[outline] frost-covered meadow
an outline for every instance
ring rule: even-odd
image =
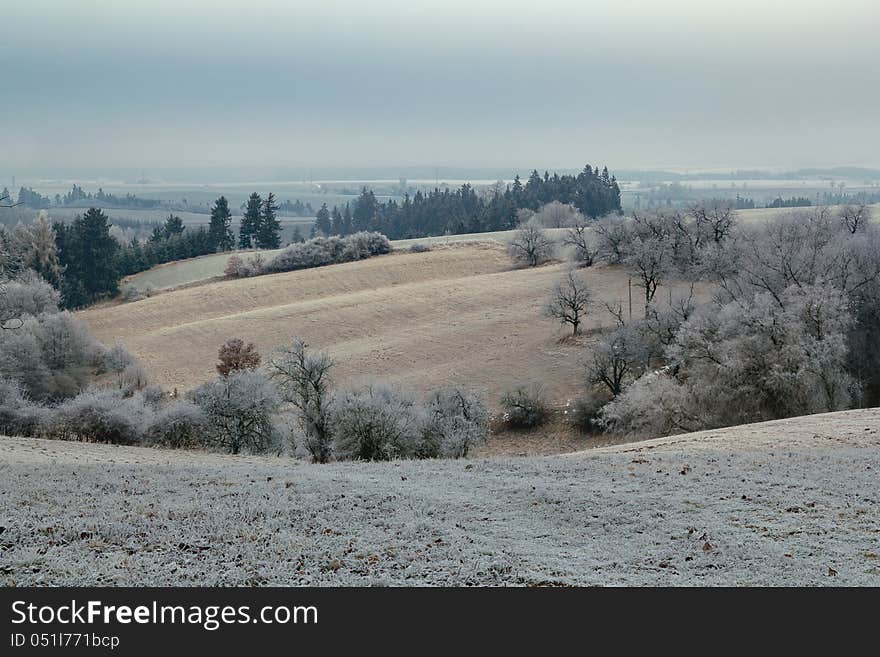
[[[17,438],[0,438],[0,577],[4,585],[713,585],[880,585],[880,409],[813,416],[692,434],[553,457],[316,465],[283,458],[229,456]]]

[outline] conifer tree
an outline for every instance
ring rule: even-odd
[[[59,230],[59,224],[54,226],[57,234],[60,260],[65,269],[62,291],[64,302],[67,307],[81,307],[105,295],[114,296],[118,291],[119,275],[117,253],[119,249],[119,242],[109,233],[110,225],[108,218],[100,209],[90,208],[83,216],[76,219],[71,226]]]
[[[244,249],[253,248],[256,244],[256,237],[260,227],[262,206],[262,200],[259,194],[255,192],[249,196],[244,213],[241,220],[239,232],[239,248]]]
[[[345,234],[342,214],[334,204],[331,214],[331,235],[343,235]]]
[[[280,247],[280,234],[281,226],[279,221],[276,216],[278,208],[276,203],[274,194],[270,192],[264,202],[263,200],[259,224],[255,235],[256,247],[263,249],[275,249]]]
[[[330,213],[325,202],[317,213],[315,223],[317,230],[327,236],[332,235],[332,226],[330,218]]]
[[[229,209],[228,202],[225,196],[221,196],[215,202],[211,210],[211,216],[209,230],[209,240],[215,251],[228,251],[234,249],[234,237],[231,228],[231,213]]]

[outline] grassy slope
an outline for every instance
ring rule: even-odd
[[[0,437],[0,551],[0,579],[4,584],[119,585],[475,584],[492,585],[571,584],[695,585],[704,584],[880,585],[880,505],[876,494],[880,455],[880,409],[800,418],[681,436],[554,457],[315,466],[279,458],[225,456]]]
[[[546,382],[551,398],[561,402],[582,388],[578,345],[558,342],[566,331],[542,315],[548,292],[562,274],[562,264],[527,270],[513,270],[501,246],[471,244],[439,248],[427,253],[398,253],[359,262],[241,280],[225,281],[173,291],[133,303],[90,309],[80,314],[102,341],[124,343],[145,363],[152,378],[165,387],[186,389],[211,378],[218,348],[227,338],[239,336],[255,341],[263,354],[299,335],[313,345],[326,349],[338,360],[337,381],[348,382],[372,375],[425,388],[444,383],[461,383],[486,388],[493,398],[516,381],[535,379]],[[626,279],[617,268],[597,267],[583,273],[597,297],[614,303],[627,298]],[[597,307],[587,326],[610,322],[609,314]],[[636,313],[640,289],[634,288]]]
[[[217,254],[160,265],[149,270],[130,277],[125,284],[140,289],[151,287],[157,290],[168,289],[184,285],[189,285],[222,276],[227,262],[231,254]],[[408,248],[412,243],[439,244],[457,242],[494,240],[503,243],[508,242],[515,231],[501,231],[486,233],[468,234],[394,241],[395,248]],[[738,216],[744,221],[761,221],[777,216],[781,213],[792,213],[804,210],[804,208],[778,209],[760,209],[738,211]],[[872,207],[874,219],[880,219],[880,205],[876,205]],[[276,254],[278,250],[271,250],[261,252],[268,258]],[[562,231],[552,230],[558,236]]]
[[[223,276],[226,265],[233,253],[221,253],[163,264],[127,278],[124,285],[140,289],[151,287],[157,290],[164,290],[206,281]],[[407,250],[413,243],[439,245],[464,242],[484,242],[491,241],[506,242],[513,235],[513,231],[468,234],[392,241],[394,249]],[[267,260],[278,254],[282,249],[264,250],[258,252]],[[245,259],[252,257],[257,251],[237,252],[236,254]],[[551,233],[561,233],[555,230]]]

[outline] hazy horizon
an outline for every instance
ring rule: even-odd
[[[876,118],[880,92],[875,10],[869,0],[844,0],[831,6],[812,0],[765,3],[754,0],[708,3],[691,0],[604,3],[552,0],[548,2],[414,3],[396,0],[320,2],[140,2],[34,0],[5,8],[0,115],[4,128],[0,176],[110,176],[121,172],[160,175],[162,171],[293,172],[344,170],[468,170],[575,169],[587,162],[615,169],[751,169],[848,166],[880,167],[880,138]]]

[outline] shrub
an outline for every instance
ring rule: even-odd
[[[247,276],[247,270],[243,260],[239,255],[233,255],[228,258],[224,271],[224,275],[231,278],[241,278]]]
[[[456,388],[447,388],[435,392],[429,396],[425,405],[425,417],[422,430],[422,438],[417,455],[421,458],[443,457],[448,458],[461,458],[467,456],[471,450],[485,443],[488,437],[488,412],[481,396],[474,392]]]
[[[205,438],[207,422],[204,412],[196,405],[188,401],[179,401],[159,410],[155,415],[146,431],[146,444],[162,447],[175,448],[190,448],[203,447],[206,443]]]
[[[29,400],[17,382],[4,379],[0,379],[0,434],[17,435],[36,435],[45,415],[45,409]]]
[[[390,243],[383,234],[367,232],[360,232],[344,237],[335,236],[327,237],[316,237],[301,243],[292,244],[266,264],[266,272],[281,272],[322,266],[363,259],[373,256],[389,253],[391,249]]]
[[[3,282],[0,297],[0,321],[6,322],[11,319],[26,316],[35,316],[47,313],[57,313],[61,295],[54,288],[32,271],[27,271],[15,279]]]
[[[510,428],[531,428],[539,426],[546,420],[547,412],[544,389],[541,383],[524,383],[516,386],[504,394],[500,401],[503,412],[502,422]]]
[[[593,434],[601,431],[600,413],[605,404],[609,401],[606,396],[594,394],[587,394],[586,396],[580,397],[571,404],[567,410],[566,417],[569,423],[580,432],[584,434]]]
[[[42,314],[37,317],[27,317],[19,328],[3,332],[3,340],[0,344],[0,376],[19,382],[30,398],[40,401],[65,399],[76,395],[87,386],[92,376],[104,370],[103,357],[106,350],[91,334],[85,324],[66,312]]]
[[[429,252],[433,249],[430,245],[422,243],[413,243],[409,248],[410,253],[420,253]]]
[[[334,401],[331,414],[334,456],[340,460],[360,460],[375,461],[399,458],[412,458],[419,455],[422,440],[421,419],[414,399],[399,390],[383,384],[377,384],[341,394]]]
[[[206,445],[234,454],[244,451],[252,453],[265,453],[279,447],[280,439],[272,418],[279,408],[280,401],[277,391],[265,374],[258,370],[241,370],[232,372],[226,377],[221,376],[191,392],[192,401],[204,412],[206,420]]]
[[[139,444],[143,437],[143,431],[149,421],[150,410],[145,406],[140,396],[125,398],[119,390],[89,390],[63,403],[54,409],[46,428],[47,437],[127,445]]]

